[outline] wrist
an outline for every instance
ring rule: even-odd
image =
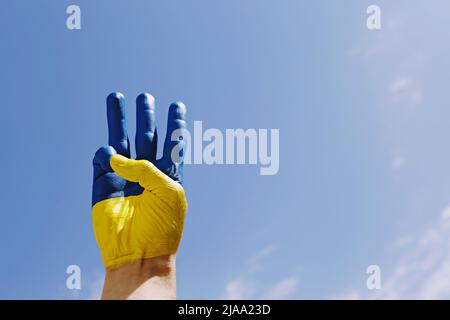
[[[176,268],[175,263],[176,257],[174,253],[173,255],[169,255],[152,258],[136,260],[114,268],[106,268],[105,281],[102,295],[102,299],[176,299]]]

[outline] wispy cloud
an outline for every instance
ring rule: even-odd
[[[396,250],[403,248],[408,245],[414,242],[414,237],[413,237],[410,235],[406,235],[399,237],[393,244],[393,249]]]
[[[243,278],[235,279],[228,282],[225,287],[224,299],[230,300],[234,300],[249,299],[254,296],[254,292],[255,292],[253,284],[249,281]]]
[[[390,83],[388,89],[390,93],[395,94],[405,90],[411,86],[412,82],[411,78],[404,76],[400,76]]]
[[[443,210],[441,214],[441,218],[445,221],[449,219],[450,219],[450,206],[449,206]]]
[[[398,259],[390,272],[386,272],[382,269],[382,286],[381,290],[373,291],[356,291],[338,296],[343,299],[349,298],[366,299],[450,299],[450,206],[442,211],[439,219],[432,225],[415,235],[410,235],[399,238],[393,243],[392,248],[397,251]]]
[[[397,75],[388,85],[389,100],[395,104],[399,104],[403,106],[418,106],[422,104],[424,100],[424,91],[422,86],[410,76],[402,75]]]
[[[279,281],[265,286],[259,281],[256,278],[256,274],[264,270],[264,261],[271,256],[276,249],[276,245],[271,245],[264,248],[259,251],[245,262],[242,270],[239,276],[235,277],[226,283],[223,294],[221,298],[230,300],[251,299],[288,299],[293,297],[297,291],[298,288],[299,278],[293,275],[287,276]]]
[[[406,165],[407,161],[408,160],[404,157],[400,156],[395,156],[391,163],[392,168],[396,169],[400,169],[402,168]]]
[[[296,292],[298,287],[299,280],[297,276],[292,276],[278,282],[270,288],[265,296],[266,299],[288,299],[292,297]]]

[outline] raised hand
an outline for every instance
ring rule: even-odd
[[[130,144],[126,128],[124,96],[119,93],[111,93],[107,99],[107,114],[109,133],[109,145],[100,148],[96,153],[93,161],[94,175],[92,198],[92,216],[95,236],[106,268],[113,268],[135,260],[152,258],[176,253],[181,238],[187,206],[184,190],[181,185],[183,177],[183,153],[184,141],[182,137],[172,142],[172,134],[178,129],[186,129],[185,115],[187,110],[182,102],[172,103],[169,108],[167,131],[162,159],[156,160],[158,134],[156,126],[154,97],[147,93],[139,95],[136,100],[137,126],[135,143],[136,147],[136,160],[130,159]],[[180,151],[175,158],[171,155],[175,147]]]

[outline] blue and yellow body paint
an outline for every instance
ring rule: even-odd
[[[92,218],[95,236],[106,268],[113,268],[132,261],[176,253],[181,239],[187,206],[184,190],[181,184],[183,167],[182,162],[174,163],[168,156],[174,145],[184,141],[171,141],[166,138],[163,158],[156,160],[156,128],[154,124],[154,99],[148,94],[140,95],[137,100],[137,112],[138,122],[136,138],[136,147],[139,160],[130,159],[129,144],[125,126],[123,98],[120,94],[111,94],[107,100],[110,145],[99,149],[94,158],[94,180],[92,198]],[[172,104],[169,109],[168,132],[167,136],[176,129],[183,128],[185,124],[184,118],[185,108],[183,104]]]

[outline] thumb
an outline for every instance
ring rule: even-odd
[[[153,164],[149,161],[145,160],[138,160],[130,159],[118,154],[116,154],[111,157],[110,161],[110,165],[113,170],[121,177],[126,180],[133,182],[138,182],[144,189],[149,190],[162,185],[160,184],[167,184],[167,180],[170,179]]]

